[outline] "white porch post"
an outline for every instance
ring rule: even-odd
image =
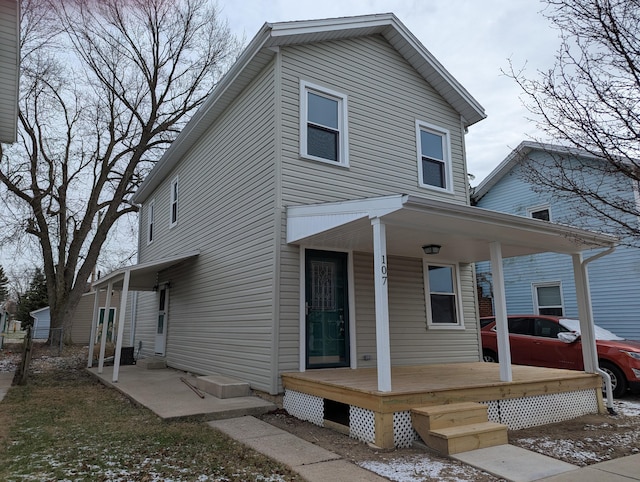
[[[371,221],[373,229],[374,261],[375,310],[376,320],[376,338],[377,360],[378,391],[385,392],[391,391],[391,371],[390,348],[389,321],[388,298],[387,271],[386,228],[379,218],[373,218]]]
[[[95,339],[99,317],[99,308],[100,290],[96,288],[95,292],[94,305],[89,343],[89,347],[88,360],[87,367],[91,369],[93,360]]]
[[[505,293],[501,246],[500,242],[491,242],[490,246],[491,268],[493,283],[495,316],[496,322],[497,334],[498,356],[500,368],[500,377],[501,381],[508,382],[512,382],[512,371],[507,318],[506,297]]]
[[[124,332],[124,326],[126,315],[126,309],[129,286],[131,270],[127,269],[125,272],[121,296],[121,303],[118,321],[118,330],[116,342],[116,347],[114,357],[114,364],[112,381],[115,383],[118,381],[120,362],[122,343]]]
[[[582,353],[585,371],[588,373],[595,373],[597,368],[594,361],[597,360],[597,351],[595,339],[595,332],[593,324],[593,317],[591,303],[588,277],[588,273],[581,253],[572,255],[574,278],[575,283],[582,344]]]
[[[101,342],[99,359],[98,368],[98,373],[102,374],[103,370],[105,353],[107,332],[108,332],[108,322],[109,318],[113,286],[113,281],[109,281],[107,288],[107,291],[105,303],[105,309],[104,313],[102,330],[101,335]]]

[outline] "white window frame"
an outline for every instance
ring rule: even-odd
[[[452,263],[437,263],[431,262],[427,259],[423,257],[423,277],[426,307],[427,329],[448,330],[456,330],[465,329],[464,322],[463,304],[461,298],[461,292],[459,265]],[[429,283],[429,266],[445,267],[452,268],[453,282],[454,293],[441,293],[444,294],[453,294],[455,297],[455,303],[457,323],[434,323],[433,320],[431,302],[431,293]]]
[[[155,236],[156,227],[155,224],[155,198],[148,203],[147,209],[147,231],[146,229],[147,237],[147,245],[152,244]]]
[[[170,203],[169,214],[170,228],[174,227],[178,223],[179,209],[179,199],[180,195],[179,190],[179,180],[177,176],[172,179],[170,186]],[[174,217],[174,206],[175,208],[175,220]]]
[[[454,194],[452,167],[451,151],[450,134],[449,130],[440,127],[420,120],[416,120],[416,138],[417,154],[418,176],[418,185],[421,187],[447,193]],[[442,138],[443,157],[445,184],[445,188],[424,183],[421,141],[421,131],[429,132]]]
[[[552,220],[552,216],[551,209],[549,204],[543,204],[545,205],[532,206],[534,207],[527,208],[527,215],[528,217],[534,219],[538,219],[533,217],[533,213],[542,211],[547,210],[549,214],[549,222],[553,221]]]
[[[541,287],[558,287],[560,295],[560,299],[561,305],[546,305],[541,308],[561,308],[563,315],[560,316],[566,316],[566,312],[563,294],[562,283],[561,281],[551,281],[549,282],[538,282],[532,283],[532,296],[534,307],[534,313],[541,316],[547,316],[540,313],[540,306],[538,298],[538,293],[537,289]]]
[[[347,102],[348,98],[346,94],[302,80],[300,83],[300,157],[329,164],[336,166],[349,167],[348,116]],[[338,162],[331,160],[308,154],[307,136],[308,114],[308,92],[329,98],[338,102]]]

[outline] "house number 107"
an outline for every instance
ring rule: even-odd
[[[387,267],[386,262],[385,255],[382,255],[381,272],[383,283],[383,285],[385,285],[387,281]]]

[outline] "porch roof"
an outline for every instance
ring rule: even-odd
[[[501,242],[503,258],[545,252],[573,254],[594,248],[609,248],[616,244],[618,238],[569,226],[492,211],[472,206],[460,205],[408,195],[394,195],[341,202],[287,207],[287,242],[293,244],[303,244],[307,246],[373,252],[373,241],[371,219],[378,217],[387,226],[386,237],[388,254],[416,257],[423,257],[422,245],[436,244],[441,246],[440,254],[429,256],[434,260],[454,260],[462,262],[476,262],[490,259],[490,242]]]
[[[130,283],[128,289],[135,291],[152,291],[157,282],[157,274],[162,271],[170,267],[194,257],[198,256],[199,251],[193,251],[174,256],[139,264],[114,271],[93,283],[92,288],[96,290],[107,288],[109,283],[113,282],[113,289],[121,290],[123,287],[124,276],[128,270],[130,273]]]

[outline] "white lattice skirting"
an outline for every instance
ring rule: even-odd
[[[567,420],[598,411],[598,403],[596,390],[586,390],[511,399],[480,402],[488,406],[488,420],[507,425],[509,429],[515,430]],[[322,398],[290,390],[284,390],[283,407],[291,415],[319,426],[324,426],[324,399]],[[375,443],[375,415],[373,411],[349,405],[350,436],[362,442]],[[403,411],[393,413],[394,443],[397,448],[410,447],[419,436],[412,426],[410,411]]]
[[[596,390],[586,390],[542,395],[523,398],[510,399],[481,402],[488,405],[489,420],[507,425],[509,429],[514,430],[564,421],[598,411],[598,403]]]

